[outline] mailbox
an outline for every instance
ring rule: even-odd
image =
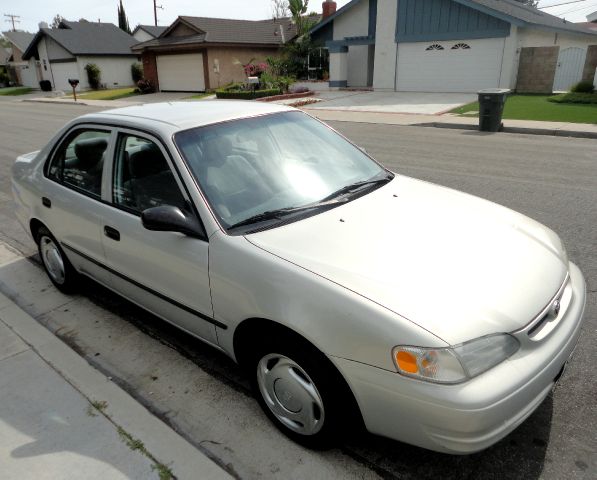
[[[77,79],[68,79],[68,81],[71,86],[71,87],[76,88],[78,86],[79,82],[79,80]]]

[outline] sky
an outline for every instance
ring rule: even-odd
[[[59,14],[70,21],[85,18],[90,21],[97,21],[117,23],[117,0],[108,1],[94,0],[22,0],[18,2],[11,0],[0,0],[0,14],[10,14],[19,15],[20,23],[16,24],[17,29],[33,32],[37,31],[39,22],[44,21],[50,23],[55,15]],[[162,5],[164,9],[158,11],[158,25],[168,25],[174,21],[178,15],[247,19],[262,19],[271,18],[271,0],[157,0],[158,5]],[[138,24],[153,24],[153,0],[122,0],[132,29]],[[586,21],[586,15],[597,10],[597,0],[584,0],[580,2],[547,9],[545,11],[552,14],[564,17],[568,20],[576,22]],[[321,0],[310,0],[309,11],[321,12]],[[563,3],[571,0],[543,0],[539,2],[540,7]],[[1,16],[2,23],[0,31],[12,29],[8,17]],[[350,0],[337,0],[338,9]]]

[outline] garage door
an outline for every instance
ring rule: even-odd
[[[466,40],[407,43],[399,43],[396,82],[396,90],[401,91],[438,92],[475,92],[484,88],[494,88],[499,86],[500,75],[504,45],[504,39],[484,39],[482,40]]]
[[[57,63],[51,63],[51,69],[54,82],[54,88],[57,90],[61,90],[67,92],[72,91],[72,88],[68,82],[69,78],[75,79],[79,78],[78,67],[76,62],[61,62]]]
[[[202,53],[195,53],[193,54],[169,55],[163,55],[157,56],[157,65],[159,86],[161,91],[187,91],[191,92],[198,91],[205,91],[203,60]]]

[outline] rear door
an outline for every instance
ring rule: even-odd
[[[105,212],[102,232],[107,264],[113,275],[113,284],[117,290],[130,299],[165,319],[211,343],[216,344],[216,322],[213,317],[209,280],[208,262],[209,245],[207,239],[193,238],[180,233],[148,231],[143,227],[140,216],[142,211],[148,208],[165,205],[172,205],[198,216],[166,150],[157,138],[141,132],[119,128],[116,137],[114,153],[109,172],[111,196],[110,203],[104,205]]]
[[[102,195],[107,195],[107,186],[104,181],[108,162],[105,160],[111,156],[114,131],[109,127],[84,124],[72,128],[62,139],[52,153],[45,169],[42,190],[44,194],[40,201],[44,207],[43,221],[60,243],[69,259],[76,269],[94,277],[102,283],[109,283],[110,274],[100,266],[105,262],[104,250],[102,246],[101,227],[105,222],[105,210],[102,204]]]

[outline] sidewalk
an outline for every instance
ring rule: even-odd
[[[326,110],[322,107],[312,108],[308,105],[301,108],[310,114],[324,121],[338,121],[398,125],[459,129],[478,130],[478,119],[447,114],[439,115],[403,114],[399,113]],[[517,120],[509,120],[505,119],[503,132],[512,133],[559,136],[582,138],[597,138],[597,124],[580,124],[560,122],[552,122]]]
[[[0,455],[2,459],[2,479],[70,479],[74,478],[97,479],[231,479],[228,474],[196,448],[147,410],[108,378],[92,367],[74,351],[0,292]],[[6,265],[20,258],[0,244],[0,264]]]

